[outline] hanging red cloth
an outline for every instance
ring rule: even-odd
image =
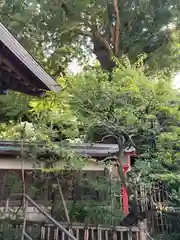
[[[131,156],[136,156],[136,153],[134,148],[133,148],[128,151],[124,151],[124,162],[122,162],[123,170],[125,177],[126,177],[127,172],[131,170],[131,162],[130,160]],[[127,190],[125,186],[123,184],[122,187],[120,191],[121,196],[122,200],[122,204],[124,215],[124,217],[125,215],[126,217],[129,212],[129,203]]]
[[[125,217],[127,215],[129,211],[128,196],[127,190],[125,186],[123,184],[122,186],[121,193],[122,199],[123,209]],[[123,167],[124,176],[125,174],[126,176],[127,171],[128,173],[129,168],[130,167],[127,166]]]

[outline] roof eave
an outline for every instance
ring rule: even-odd
[[[56,92],[60,92],[61,88],[59,84],[56,83],[54,79],[49,76],[37,62],[24,48],[18,41],[2,23],[0,21],[0,40],[5,47],[9,49],[14,56],[29,69],[35,77],[39,79],[47,88],[48,90]]]

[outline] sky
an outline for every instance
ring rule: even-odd
[[[81,72],[82,68],[78,63],[76,59],[75,59],[69,64],[68,68],[68,72],[72,74],[76,74],[80,72]]]
[[[176,87],[174,88],[180,88],[180,73],[178,73],[175,78],[173,85]]]

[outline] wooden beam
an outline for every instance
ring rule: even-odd
[[[1,64],[3,63],[8,66],[10,67],[11,71],[14,71],[20,78],[21,79],[25,81],[31,85],[34,85],[34,87],[38,87],[34,84],[32,84],[32,82],[23,74],[6,58],[1,54],[0,53]]]
[[[20,92],[25,94],[34,96],[38,96],[40,95],[36,89],[33,90],[30,86],[23,85],[23,84],[19,82],[18,85],[16,81],[13,82],[13,79],[11,83],[8,87],[8,89],[18,92]]]
[[[7,89],[13,90],[14,91],[21,92],[25,94],[36,96],[39,96],[38,88],[35,88],[35,87],[31,85],[33,84],[29,85],[25,82],[17,79],[12,76],[10,72],[4,70],[0,68],[0,81],[1,85],[5,87]]]
[[[8,72],[4,72],[4,71],[0,69],[0,86],[4,85],[4,86],[8,87],[6,86],[10,84],[10,79],[11,77],[9,73]],[[5,78],[6,80],[7,81],[4,80]]]
[[[6,64],[2,62],[0,64],[0,69],[2,69],[10,73],[11,75],[12,76],[18,80],[19,80],[23,79],[16,73],[8,66]]]

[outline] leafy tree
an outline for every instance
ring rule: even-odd
[[[64,74],[68,62],[75,58],[83,59],[87,54],[88,50],[92,51],[92,47],[103,69],[110,71],[114,65],[112,58],[113,53],[119,58],[126,54],[132,63],[136,62],[138,56],[145,53],[146,57],[145,62],[149,70],[159,71],[160,69],[167,70],[167,69],[177,71],[179,64],[178,58],[179,54],[179,17],[180,3],[176,0],[163,0],[159,1],[151,0],[138,0],[118,1],[114,1],[98,0],[94,1],[88,0],[81,1],[79,0],[60,3],[56,1],[25,1],[17,0],[15,1],[3,0],[0,6],[1,19],[4,24],[8,26],[28,50],[44,65],[51,75],[58,76],[63,73]]]
[[[107,73],[91,71],[76,77],[76,81],[72,82],[70,90],[71,94],[70,104],[78,120],[81,124],[81,128],[85,131],[87,140],[96,141],[109,140],[115,143],[122,144],[123,148],[131,145],[135,145],[138,156],[136,160],[135,168],[136,184],[138,180],[137,173],[139,176],[139,182],[149,182],[159,180],[165,181],[170,190],[169,196],[172,202],[179,198],[174,196],[179,193],[179,155],[178,151],[179,147],[179,122],[180,118],[179,109],[179,96],[178,91],[172,88],[171,83],[166,81],[161,74],[152,79],[145,76],[139,63],[132,66],[126,61],[122,63],[118,63],[118,68],[114,71],[112,83],[108,81],[108,77]],[[179,206],[176,200],[175,205]],[[108,139],[110,135],[112,138]]]
[[[25,139],[36,140],[46,139],[52,145],[51,139],[78,141],[100,141],[108,136],[121,147],[119,152],[120,156],[124,147],[135,144],[138,154],[134,171],[138,171],[141,181],[149,181],[159,179],[167,182],[170,187],[170,196],[175,206],[179,206],[178,198],[179,194],[179,180],[177,176],[179,172],[179,156],[177,152],[179,148],[179,110],[178,103],[179,99],[178,92],[172,89],[171,84],[159,71],[165,71],[167,75],[179,69],[179,12],[180,6],[177,0],[170,0],[158,1],[151,0],[134,1],[136,0],[119,1],[114,12],[114,2],[102,0],[66,1],[66,3],[60,4],[54,1],[23,1],[19,0],[13,1],[5,0],[0,3],[0,18],[11,30],[27,49],[32,53],[51,75],[55,76],[64,75],[68,63],[74,58],[84,61],[89,50],[95,54],[100,63],[102,68],[111,72],[113,67],[117,67],[111,76],[113,81],[109,82],[109,75],[96,68],[75,77],[66,77],[59,80],[67,80],[67,85],[61,95],[50,94],[43,100],[31,100],[26,106],[22,104],[23,99],[20,94],[14,106],[1,100],[3,116],[7,109],[17,109],[12,115],[7,115],[5,120],[13,119],[13,122],[1,125],[1,138],[20,139],[23,128]],[[17,120],[27,121],[30,115],[31,123],[17,124]],[[145,53],[144,58],[137,63],[138,56]],[[122,61],[124,55],[128,56],[131,61]],[[112,59],[114,54],[120,61]],[[15,97],[9,94],[9,100]],[[142,71],[142,61],[145,65]],[[63,156],[67,160],[68,156]],[[126,179],[121,179],[127,183]]]
[[[159,179],[167,182],[171,187],[171,197],[176,200],[179,189],[179,181],[177,175],[179,172],[178,153],[179,145],[179,122],[180,118],[179,111],[179,96],[178,91],[172,88],[171,83],[161,74],[151,77],[144,74],[143,64],[143,59],[139,59],[137,63],[133,65],[126,59],[120,62],[116,62],[118,66],[113,73],[113,81],[109,83],[108,74],[98,69],[91,70],[83,73],[77,76],[64,78],[67,84],[63,92],[57,95],[50,93],[44,100],[32,99],[29,104],[32,117],[31,134],[37,139],[46,139],[51,142],[53,139],[73,141],[99,141],[104,140],[113,143],[118,143],[121,148],[119,154],[122,154],[122,149],[131,145],[135,145],[138,156],[135,169],[140,176],[140,181],[149,181]],[[15,123],[5,124],[1,133],[2,138],[8,136],[15,138],[20,137],[14,133],[19,131],[18,125]],[[37,138],[35,137],[34,132],[37,132]],[[56,128],[51,128],[56,124]],[[46,127],[49,123],[49,128]]]
[[[137,151],[138,157],[134,168],[135,176],[139,175],[139,181],[154,181],[158,179],[165,181],[170,187],[169,197],[174,201],[174,205],[179,205],[177,201],[179,190],[179,181],[177,175],[179,172],[178,153],[179,145],[179,96],[178,91],[172,88],[171,84],[161,73],[152,77],[144,75],[143,63],[143,59],[139,59],[137,63],[132,66],[127,59],[117,63],[118,66],[113,73],[113,81],[109,83],[108,74],[98,69],[90,70],[77,76],[64,78],[67,84],[63,92],[57,95],[51,93],[43,100],[33,99],[29,104],[33,118],[32,127],[37,130],[37,139],[61,140],[76,141],[105,141],[113,143],[118,143],[121,149],[119,154],[122,154],[122,149],[131,145],[135,146]],[[5,125],[4,130],[4,134],[16,136],[13,129],[10,125]],[[39,131],[43,133],[39,139]],[[0,135],[4,136],[3,130]],[[55,124],[56,128],[52,128]],[[49,123],[49,128],[46,127]],[[15,129],[17,128],[15,123]]]
[[[127,59],[120,61],[116,61],[117,67],[113,73],[111,83],[109,80],[109,74],[97,68],[82,73],[76,76],[67,76],[62,79],[67,83],[62,93],[58,94],[50,93],[43,99],[32,99],[29,103],[29,110],[32,117],[30,125],[20,124],[15,121],[2,125],[1,138],[9,137],[9,139],[20,139],[23,128],[25,139],[36,140],[41,140],[46,139],[50,148],[57,151],[59,155],[55,160],[59,162],[62,157],[63,152],[52,143],[52,137],[63,141],[89,141],[93,142],[106,141],[112,143],[118,143],[120,150],[118,154],[121,155],[123,148],[133,145],[136,147],[138,156],[132,173],[128,180],[121,178],[128,187],[129,192],[133,194],[134,185],[140,182],[144,182],[148,183],[152,181],[161,180],[167,183],[169,197],[171,206],[179,207],[179,203],[178,199],[179,195],[179,156],[178,152],[179,146],[179,92],[171,87],[171,82],[166,79],[163,74],[155,74],[151,77],[144,74],[143,59],[141,59],[135,64],[131,65]],[[68,155],[63,155],[68,167],[74,166],[77,167],[80,159],[68,152]],[[40,159],[47,164],[46,172],[49,166],[49,171],[57,172],[58,169],[51,169],[53,162],[46,161],[54,156],[48,154],[48,158]],[[71,216],[77,217],[77,212],[82,210],[81,206],[76,205],[76,213],[70,212]],[[85,212],[81,213],[79,217],[86,216],[89,210],[87,208]],[[58,126],[58,130],[51,127],[54,125]],[[102,214],[102,209],[97,209],[98,212]],[[130,180],[133,178],[134,173],[133,185]]]

